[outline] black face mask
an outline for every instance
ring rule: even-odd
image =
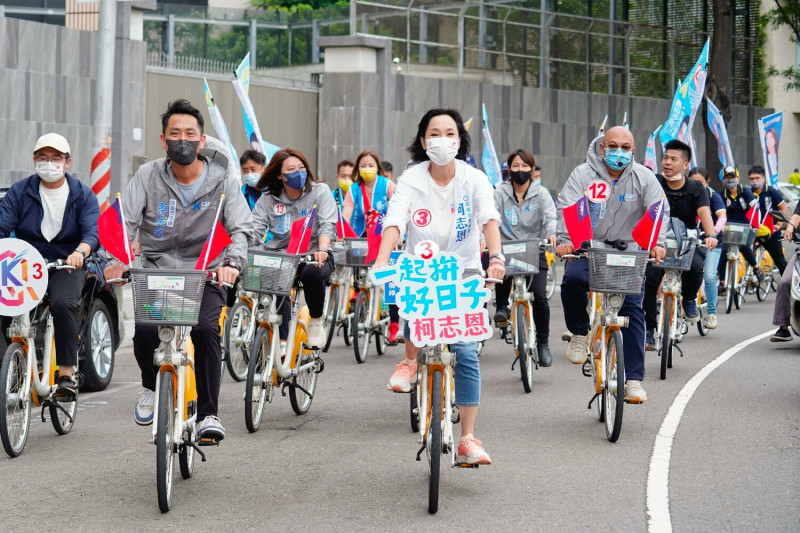
[[[515,183],[519,185],[523,185],[527,183],[531,180],[532,175],[532,171],[510,171],[510,179]]]
[[[183,139],[181,140],[166,140],[167,147],[167,155],[170,160],[181,166],[187,166],[193,163],[197,157],[197,149],[199,145],[199,141],[190,141]]]

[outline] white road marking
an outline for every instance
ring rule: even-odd
[[[702,382],[715,370],[742,349],[771,335],[771,330],[743,341],[727,350],[704,367],[687,382],[676,397],[663,421],[656,438],[650,462],[647,484],[647,499],[648,529],[650,533],[672,533],[672,527],[669,506],[669,472],[672,444],[683,414],[688,403]]]

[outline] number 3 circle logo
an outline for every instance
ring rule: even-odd
[[[431,241],[422,241],[417,244],[414,249],[414,254],[419,257],[425,260],[431,259],[439,250],[439,246],[435,242]]]
[[[425,227],[429,225],[431,221],[431,214],[429,210],[425,209],[418,209],[413,213],[412,220],[415,226],[420,227]]]

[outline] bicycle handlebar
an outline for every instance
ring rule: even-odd
[[[73,269],[78,268],[67,264],[66,264],[64,260],[60,259],[59,260],[53,261],[46,264],[47,269],[53,269],[60,270]]]

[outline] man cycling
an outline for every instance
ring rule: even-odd
[[[74,378],[74,369],[78,362],[78,301],[85,282],[84,259],[99,246],[97,220],[100,214],[97,200],[90,188],[66,172],[71,163],[70,146],[64,137],[54,132],[40,136],[35,145],[33,155],[36,173],[12,185],[0,206],[0,239],[14,236],[27,242],[39,251],[46,261],[64,260],[75,269],[54,270],[49,273],[48,290],[50,297],[50,311],[53,317],[55,344],[59,367],[55,399],[61,401],[74,401],[78,393],[78,386]],[[4,335],[7,324],[3,324]]]
[[[588,149],[586,161],[574,170],[562,189],[558,207],[557,254],[560,258],[575,251],[569,240],[563,213],[565,207],[575,204],[594,182],[603,187],[596,187],[608,191],[603,197],[592,197],[591,216],[595,242],[622,240],[633,244],[632,231],[651,205],[662,200],[663,190],[651,170],[633,161],[635,146],[632,133],[624,127],[616,126],[594,139]],[[589,285],[588,259],[582,258],[566,262],[561,295],[568,330],[573,334],[566,356],[573,364],[583,364],[587,358],[586,346],[590,325],[587,309]],[[641,294],[626,296],[620,314],[629,318],[629,326],[622,329],[625,352],[625,400],[632,403],[643,403],[647,398],[641,383],[644,377],[645,319]],[[658,240],[659,245],[652,248],[650,255],[658,260],[664,259],[665,251],[663,244],[667,224],[663,223]],[[668,206],[664,206],[664,219],[669,220]]]
[[[751,207],[756,205],[757,201],[750,187],[739,184],[738,170],[732,166],[726,166],[723,171],[723,182],[724,186],[723,199],[726,207],[727,223],[750,224],[747,214]],[[740,252],[750,266],[760,282],[764,280],[764,275],[755,258],[752,247],[748,245],[739,247]],[[719,261],[718,274],[720,280],[719,289],[720,295],[724,295],[727,290],[724,282],[726,261]],[[722,245],[722,256],[726,256],[729,245]]]
[[[796,252],[790,258],[777,289],[773,317],[773,324],[779,327],[770,339],[773,342],[787,342],[793,339],[790,327],[792,306],[792,290],[791,286],[797,254]],[[800,222],[800,203],[798,203],[787,225],[784,235],[785,240],[791,242]]]
[[[784,216],[789,216],[788,207],[777,187],[772,187],[767,183],[764,168],[756,164],[749,169],[748,176],[750,186],[758,202],[760,219],[764,219],[768,212],[778,209]],[[756,232],[756,237],[770,255],[782,275],[787,263],[784,254],[781,236],[779,231],[774,232],[763,223]]]
[[[662,172],[657,178],[666,195],[672,218],[680,219],[687,228],[694,229],[698,218],[706,236],[704,241],[707,248],[712,251],[717,245],[717,237],[712,220],[709,197],[704,186],[693,180],[687,179],[685,175],[689,168],[691,157],[691,148],[681,141],[671,140],[664,145],[664,153],[662,161]],[[690,269],[682,273],[682,289],[684,314],[689,323],[695,323],[700,317],[696,300],[703,278],[705,253],[698,248],[694,253]],[[643,306],[645,311],[647,350],[655,350],[655,343],[653,332],[657,326],[657,293],[665,271],[649,263],[646,270],[645,291]]]
[[[216,258],[209,261],[209,269],[215,270],[220,283],[233,284],[247,255],[248,237],[252,229],[252,215],[240,190],[238,178],[231,175],[229,156],[219,150],[206,148],[202,114],[186,100],[179,99],[170,103],[162,117],[161,147],[168,153],[166,157],[142,165],[130,181],[122,201],[129,239],[139,233],[143,268],[193,269],[214,222],[221,195],[226,195],[219,220],[233,242]],[[198,324],[192,328],[191,337],[194,346],[198,395],[198,436],[221,440],[226,433],[217,416],[217,404],[220,384],[221,360],[219,317],[226,300],[226,289],[208,283],[204,289]],[[156,368],[153,363],[153,354],[159,343],[156,326],[138,324],[133,339],[134,353],[142,374],[142,386],[135,409],[135,422],[140,425],[150,425],[153,419]],[[106,268],[106,278],[119,278],[125,268],[117,260]]]

